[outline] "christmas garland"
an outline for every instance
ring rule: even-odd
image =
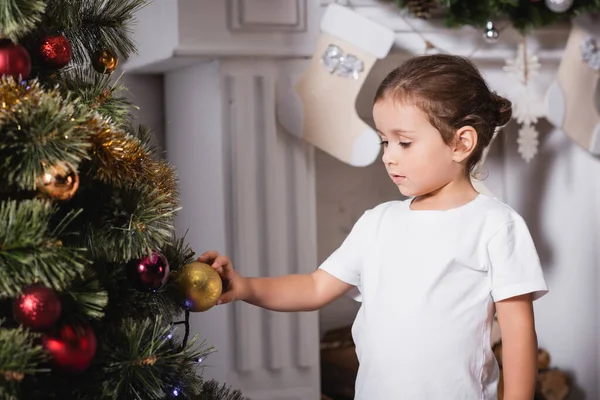
[[[581,14],[600,12],[600,0],[394,0],[400,8],[406,9],[414,16],[425,19],[436,10],[443,9],[445,24],[449,27],[455,28],[467,25],[479,27],[483,27],[490,21],[509,20],[516,29],[523,32],[553,24],[557,22],[564,21]]]

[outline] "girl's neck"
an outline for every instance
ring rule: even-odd
[[[474,200],[479,194],[474,188],[470,179],[466,178],[461,180],[452,181],[437,189],[431,192],[415,197],[411,204],[411,210],[448,210],[462,206]]]

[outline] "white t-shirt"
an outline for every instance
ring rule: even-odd
[[[497,400],[498,366],[491,349],[490,334],[495,309],[494,302],[532,292],[535,300],[545,294],[547,289],[536,248],[524,220],[510,207],[490,197],[481,194],[467,205],[445,211],[409,209],[411,200],[387,202],[365,212],[357,222],[343,244],[319,267],[341,280],[356,286],[360,291],[361,306],[352,328],[352,332],[360,365],[356,383],[355,400]]]

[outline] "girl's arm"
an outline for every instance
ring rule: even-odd
[[[220,255],[215,251],[207,251],[199,257],[198,261],[210,264],[215,268],[223,280],[227,282],[228,289],[221,296],[218,304],[223,304],[238,300],[243,301],[264,308],[275,311],[314,311],[331,302],[350,290],[353,286],[340,280],[332,275],[322,270],[318,269],[310,274],[300,274],[277,277],[253,278],[245,278],[235,271],[230,259],[226,256]]]
[[[534,321],[534,316],[531,293],[507,299],[496,303],[496,310],[502,338],[502,354],[504,389],[504,400],[530,400],[534,398],[537,374],[537,355],[538,347]]]
[[[348,291],[353,287],[322,270],[317,270],[310,274],[302,275],[290,275],[278,277],[258,278],[247,278],[248,290],[245,297],[239,299],[251,304],[274,311],[315,311],[328,304]]]

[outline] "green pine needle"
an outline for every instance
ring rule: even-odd
[[[177,290],[173,285],[174,280],[172,276],[184,265],[193,261],[194,254],[183,238],[179,238],[166,245],[162,253],[168,261],[170,268],[170,276],[165,287],[155,292],[142,292],[133,288],[127,276],[128,264],[115,264],[99,265],[97,262],[94,266],[104,287],[109,291],[110,302],[106,311],[106,317],[108,321],[120,320],[126,318],[152,318],[159,314],[169,320],[174,320],[182,314],[184,309],[177,294]]]
[[[229,385],[225,384],[220,384],[216,381],[212,380],[210,381],[204,382],[201,395],[196,399],[201,400],[244,400],[242,393],[238,390],[232,389]]]
[[[94,69],[89,66],[78,66],[65,70],[61,75],[61,89],[65,95],[69,94],[79,99],[91,109],[96,111],[106,119],[112,121],[117,126],[125,125],[131,117],[131,108],[138,109],[131,102],[124,97],[118,96],[118,94],[127,90],[121,83],[119,79],[113,82],[110,75],[97,73]]]
[[[2,0],[0,3],[0,36],[5,36],[16,42],[22,36],[32,31],[41,20],[46,7],[45,1],[41,0]]]
[[[146,149],[149,156],[154,159],[159,159],[164,155],[164,151],[161,149],[156,137],[150,128],[150,127],[143,125],[139,125],[136,127],[131,125],[128,130],[131,134],[139,139],[143,147]]]
[[[184,333],[184,325],[171,323],[182,316],[183,309],[170,277],[163,288],[152,294],[134,289],[126,274],[129,262],[155,251],[161,251],[169,262],[171,274],[194,260],[195,254],[185,240],[174,236],[173,217],[180,208],[176,170],[168,162],[150,129],[135,123],[134,105],[121,94],[126,90],[119,80],[92,70],[91,59],[93,52],[103,49],[115,50],[123,63],[137,49],[130,33],[135,14],[148,0],[0,0],[0,35],[16,40],[30,52],[32,72],[28,81],[17,81],[9,76],[0,78],[0,305],[3,311],[0,317],[0,398],[10,400],[36,399],[117,400],[242,400],[241,393],[217,382],[203,382],[201,360],[215,350],[195,336],[185,347],[180,340]],[[97,349],[90,365],[77,375],[57,367],[43,347],[41,338],[63,325],[81,323],[93,328]],[[37,282],[58,291],[62,315],[51,330],[36,335],[19,326],[12,316],[12,303],[25,287]],[[79,187],[69,199],[43,198],[48,195],[39,183],[52,167],[70,167],[78,176]],[[50,34],[65,35],[74,51],[71,63],[56,71],[39,52],[40,40]]]
[[[44,163],[49,166],[59,163],[70,163],[75,169],[82,159],[86,158],[90,144],[87,140],[90,133],[85,124],[92,116],[78,101],[62,97],[57,88],[45,92],[39,89],[35,82],[30,85],[33,89],[10,109],[0,109],[0,181],[0,189],[9,182],[23,190],[35,190],[37,177],[44,173]]]
[[[538,28],[545,27],[560,22],[568,21],[572,18],[583,13],[600,12],[600,0],[577,0],[566,12],[557,13],[550,10],[543,1],[515,0],[438,0],[436,5],[444,9],[444,17],[447,27],[456,28],[468,25],[483,28],[488,21],[495,21],[508,20],[514,28],[524,34]],[[405,0],[396,0],[397,7],[404,8],[409,7],[409,2]]]
[[[95,273],[89,265],[84,271],[81,277],[79,277],[72,282],[68,291],[64,293],[64,297],[63,302],[68,302],[68,308],[73,318],[88,319],[99,319],[104,317],[106,308],[109,300],[108,292],[102,286]]]
[[[97,182],[94,189],[89,191],[88,195],[95,198],[86,197],[85,201],[87,205],[90,219],[88,227],[87,242],[86,246],[93,252],[95,258],[103,259],[109,262],[124,262],[150,254],[154,250],[160,250],[170,239],[174,231],[173,222],[173,215],[179,209],[172,207],[165,196],[158,193],[157,189],[141,183],[135,186],[116,188]]]
[[[131,38],[132,31],[130,27],[134,21],[134,14],[146,4],[147,0],[52,0],[48,5],[47,21],[54,29],[63,33],[70,40],[73,51],[73,63],[78,64],[88,64],[89,56],[101,48],[111,48],[126,59],[133,53],[137,51],[135,44]]]
[[[40,335],[32,333],[21,327],[10,329],[3,326],[4,320],[0,320],[0,399],[18,399],[20,391],[20,384],[25,375],[47,372],[48,371],[38,366],[47,360],[46,353],[38,343]]]
[[[106,342],[108,346],[103,353],[106,357],[104,369],[106,384],[101,385],[105,396],[113,399],[162,400],[174,389],[178,388],[198,391],[199,378],[194,372],[200,358],[209,354],[212,350],[203,343],[196,345],[195,338],[180,352],[178,346],[169,336],[171,329],[169,325],[164,325],[162,320],[159,316],[153,320],[149,319],[138,321],[131,319],[125,320],[119,329],[111,334],[111,339]]]
[[[10,201],[0,203],[0,298],[13,297],[19,293],[24,286],[38,282],[59,291],[67,287],[71,280],[82,273],[87,261],[84,249],[63,246],[59,237],[49,229],[50,221],[53,216],[54,208],[49,202],[34,200],[25,200],[20,202]],[[73,217],[73,213],[69,213],[64,219],[69,219]]]

